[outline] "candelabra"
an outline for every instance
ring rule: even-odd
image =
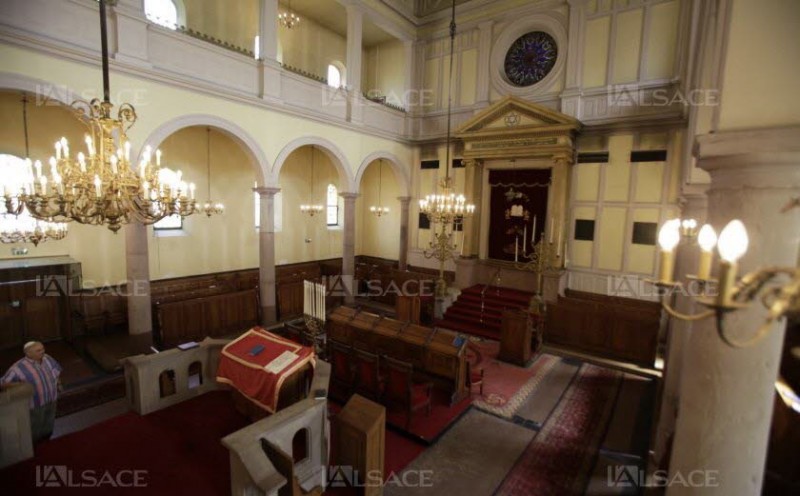
[[[718,240],[711,225],[704,225],[697,236],[701,251],[697,274],[686,277],[698,282],[702,293],[693,298],[708,309],[695,314],[686,314],[676,311],[669,301],[671,295],[683,289],[681,283],[673,281],[674,256],[673,251],[680,241],[682,223],[677,218],[664,223],[659,232],[659,244],[661,248],[661,267],[659,280],[650,282],[659,288],[662,306],[669,315],[682,321],[696,321],[715,317],[717,334],[729,347],[740,348],[751,346],[765,337],[774,322],[788,316],[800,316],[800,267],[766,267],[757,269],[745,275],[737,281],[738,261],[748,249],[749,239],[744,224],[738,220],[732,220],[722,231]],[[764,321],[752,336],[743,340],[734,339],[728,333],[725,326],[725,315],[749,307],[757,298],[768,311]],[[709,274],[715,244],[720,256],[718,279],[712,279]],[[783,211],[798,205],[800,201],[795,199]],[[713,287],[717,290],[715,296],[712,291]]]
[[[520,262],[515,260],[514,265],[515,269],[532,271],[537,274],[537,294],[542,294],[543,275],[547,272],[564,269],[563,259],[561,255],[562,251],[558,244],[541,239],[529,253],[523,251],[522,258],[529,260],[526,262]]]
[[[444,276],[444,268],[447,261],[455,258],[455,251],[457,246],[453,241],[454,232],[457,226],[461,225],[462,219],[454,216],[432,215],[429,214],[433,226],[434,232],[433,240],[429,241],[429,248],[423,251],[423,255],[427,259],[433,258],[439,262],[439,276],[436,282],[436,293],[437,297],[445,297],[447,285]]]

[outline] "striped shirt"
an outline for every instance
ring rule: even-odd
[[[34,392],[30,406],[32,408],[41,406],[56,401],[58,390],[58,379],[62,369],[56,360],[45,353],[41,363],[25,357],[14,363],[0,380],[0,383],[4,384],[16,382],[25,382],[31,384]]]

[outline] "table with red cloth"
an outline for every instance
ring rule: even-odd
[[[216,378],[218,382],[230,385],[255,404],[273,414],[277,409],[281,387],[287,378],[308,364],[315,366],[315,356],[313,348],[306,347],[258,327],[254,327],[227,345],[222,349]],[[293,353],[298,356],[276,373],[265,370],[267,366],[286,351]],[[255,355],[250,354],[252,350],[259,345],[263,346],[263,351]]]

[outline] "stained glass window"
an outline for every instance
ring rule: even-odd
[[[534,31],[526,34],[516,40],[509,49],[506,55],[504,66],[505,72],[509,82],[520,87],[530,86],[542,80],[552,69],[555,64],[557,56],[557,45],[554,39],[549,34],[539,31]]]

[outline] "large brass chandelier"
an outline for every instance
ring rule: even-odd
[[[289,0],[288,7],[287,11],[278,14],[278,20],[282,26],[288,29],[292,29],[300,23],[300,17],[292,10],[291,5],[291,0]]]
[[[454,42],[456,30],[455,15],[455,0],[452,4],[452,12],[450,26],[450,68],[448,84],[451,90],[448,94],[445,176],[440,182],[438,192],[434,195],[429,195],[419,201],[420,212],[426,215],[430,222],[434,234],[428,249],[424,250],[424,257],[428,259],[433,258],[439,262],[439,277],[436,284],[436,296],[442,298],[446,296],[447,286],[444,276],[444,267],[447,260],[455,258],[455,253],[457,246],[453,240],[454,234],[457,228],[462,226],[464,219],[473,215],[475,211],[475,205],[468,203],[463,195],[454,193],[453,181],[449,174],[450,166],[452,91],[454,47]]]
[[[49,174],[38,160],[32,164],[28,162],[21,187],[4,188],[4,198],[7,209],[26,207],[31,216],[37,219],[58,222],[74,221],[90,225],[103,225],[115,233],[126,223],[133,222],[152,224],[171,215],[188,216],[198,211],[195,199],[195,186],[183,180],[182,174],[161,166],[161,150],[152,151],[149,146],[144,149],[140,163],[134,167],[131,162],[131,143],[126,134],[136,120],[136,110],[128,103],[121,104],[114,117],[114,106],[110,101],[106,12],[106,0],[100,0],[100,14],[104,100],[95,99],[90,102],[76,101],[71,105],[78,118],[88,129],[84,139],[86,151],[73,154],[65,137],[55,143],[55,155],[49,159]]]
[[[17,199],[12,199],[8,192],[20,191],[26,183],[24,174],[30,163],[29,159],[22,160],[16,157],[5,155],[0,158],[0,180],[3,196],[9,198],[4,202],[0,202],[0,243],[33,243],[35,247],[40,243],[49,239],[54,240],[63,239],[67,234],[67,224],[51,222],[32,218],[22,202]],[[25,150],[25,157],[29,156],[29,149],[27,111],[27,97],[23,94],[22,101]]]

